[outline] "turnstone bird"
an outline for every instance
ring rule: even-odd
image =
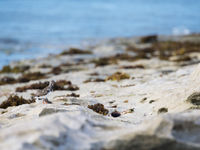
[[[55,82],[53,79],[50,83],[49,81],[49,85],[45,88],[43,90],[39,90],[34,96],[34,97],[36,100],[36,102],[40,102],[40,100],[43,100],[42,102],[44,103],[42,104],[49,104],[53,102],[49,101],[47,97],[49,93],[50,94],[53,90],[54,85],[55,87]]]

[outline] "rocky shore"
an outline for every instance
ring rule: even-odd
[[[95,45],[84,48],[70,48],[57,55],[50,55],[44,58],[16,62],[2,68],[0,72],[0,149],[3,150],[62,150],[66,149],[71,150],[123,150],[127,149],[148,150],[195,150],[200,149],[200,82],[200,45],[200,34],[193,34],[185,36],[158,36],[154,35],[150,36],[129,38],[119,38],[102,41]],[[42,90],[47,87],[52,80],[56,81],[52,92],[46,96],[52,104],[45,104],[36,101],[34,96],[38,90]]]

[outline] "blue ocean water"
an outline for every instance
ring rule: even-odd
[[[67,46],[77,44],[88,39],[101,39],[113,37],[119,37],[134,36],[152,34],[187,34],[193,32],[200,32],[200,0],[43,0],[39,1],[33,0],[0,0],[0,66],[14,60],[38,57],[39,56],[43,56],[49,53],[56,53]]]

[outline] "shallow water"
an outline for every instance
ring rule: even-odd
[[[200,14],[199,12],[200,4],[199,0],[148,0],[95,0],[44,0],[40,1],[22,0],[0,0],[0,66],[14,60],[38,57],[39,56],[43,56],[49,53],[56,53],[61,50],[70,45],[78,45],[81,41],[95,39],[102,39],[112,37],[116,37],[133,36],[151,34],[187,34],[193,32],[200,32]]]

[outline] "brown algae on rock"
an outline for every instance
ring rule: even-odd
[[[7,108],[11,106],[16,106],[24,104],[28,104],[33,103],[36,101],[34,100],[27,100],[22,97],[20,97],[16,95],[11,95],[8,99],[1,104],[0,103],[0,108],[6,109]]]
[[[126,73],[118,72],[115,73],[108,77],[107,78],[106,80],[118,81],[122,80],[131,78],[130,77],[130,75]]]
[[[91,109],[97,113],[104,115],[107,115],[109,113],[108,109],[104,108],[104,106],[105,105],[99,103],[92,105],[88,105],[88,108]]]

